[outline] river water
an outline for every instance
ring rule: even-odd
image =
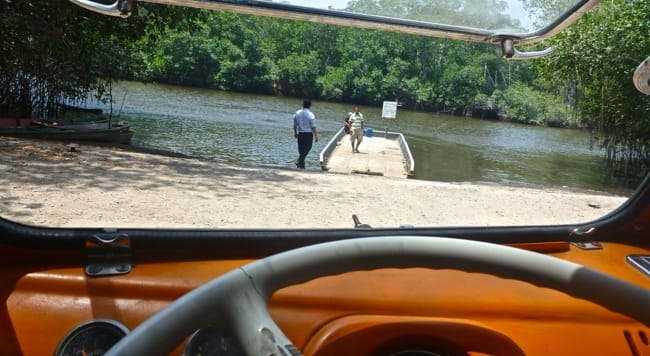
[[[610,178],[600,150],[590,147],[590,134],[584,131],[539,127],[411,111],[398,109],[396,120],[381,120],[381,107],[359,107],[375,134],[386,130],[404,133],[415,160],[415,179],[451,182],[466,182],[559,187],[594,190],[613,193],[631,192]],[[131,122],[135,134],[132,141],[134,145],[167,150],[219,161],[278,167],[295,168],[297,149],[292,129],[292,114],[302,106],[302,99],[234,93],[166,85],[119,82],[113,86],[113,117]],[[346,113],[353,110],[353,104],[330,103],[314,101],[312,107],[318,121],[321,139],[313,148],[307,159],[307,169],[319,170],[319,152],[340,128]],[[111,107],[101,106],[107,111]]]

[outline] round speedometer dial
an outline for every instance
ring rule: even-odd
[[[55,352],[55,356],[83,356],[102,355],[129,332],[128,328],[116,321],[108,319],[96,319],[78,325],[69,332],[60,342]]]
[[[182,355],[185,356],[243,356],[246,355],[233,333],[227,329],[215,326],[209,326],[194,333],[190,338]]]

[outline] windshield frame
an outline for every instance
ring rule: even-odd
[[[187,7],[234,12],[243,14],[274,17],[287,19],[377,30],[388,31],[450,39],[478,42],[501,43],[507,39],[519,44],[525,44],[538,42],[548,38],[560,32],[599,3],[599,0],[579,0],[569,9],[552,22],[536,31],[528,32],[519,32],[497,31],[461,26],[454,26],[445,24],[350,12],[332,9],[325,9],[295,5],[277,2],[252,0],[243,1],[221,0],[137,0],[144,2]],[[85,8],[108,15],[126,17],[133,11],[135,0],[118,0],[112,5],[106,5],[98,3],[93,0],[68,0]]]
[[[152,0],[143,0],[146,1],[150,2],[167,3],[171,2],[184,3],[195,3],[205,4],[210,3],[204,0],[180,1],[172,1]],[[590,0],[592,1],[586,0],[588,1],[583,1],[583,5],[587,3],[591,3],[594,4],[598,2],[596,1]],[[432,229],[426,228],[422,230],[432,231],[436,231],[436,229]],[[319,22],[317,21],[316,21],[314,22]]]

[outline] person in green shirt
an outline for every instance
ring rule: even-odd
[[[350,139],[353,153],[359,153],[358,147],[363,140],[365,125],[363,114],[359,112],[358,107],[355,107],[354,111],[349,117],[350,126],[351,130],[350,135]]]

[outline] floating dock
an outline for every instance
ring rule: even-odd
[[[400,133],[394,132],[375,132],[370,136],[365,136],[359,148],[360,153],[353,153],[348,133],[347,135],[342,127],[337,134],[332,138],[321,152],[320,157],[321,169],[331,172],[351,174],[361,174],[407,178],[413,174],[415,167],[414,160],[404,136]]]

